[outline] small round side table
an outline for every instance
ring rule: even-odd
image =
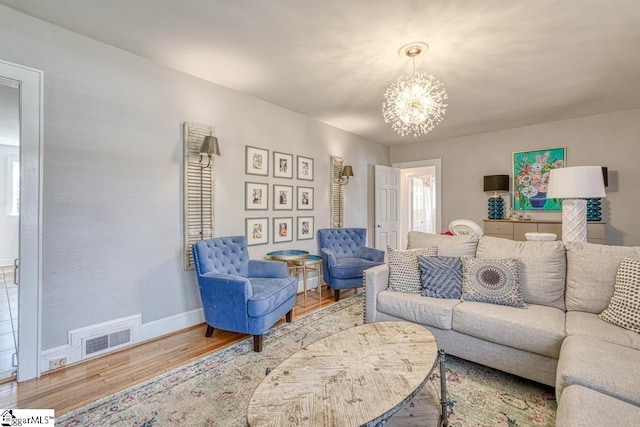
[[[317,273],[317,289],[319,297],[319,302],[322,303],[322,293],[321,288],[323,281],[323,274],[322,270],[323,258],[318,255],[310,255],[304,260],[305,268],[305,275],[306,277],[307,271],[311,271]]]
[[[298,279],[299,275],[302,274],[304,289],[304,296],[305,308],[307,304],[307,283],[305,271],[305,265],[304,261],[309,255],[309,251],[299,250],[281,250],[279,251],[273,251],[266,254],[266,258],[278,261],[282,261],[286,262],[291,275],[292,275]]]

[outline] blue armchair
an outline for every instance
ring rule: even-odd
[[[263,333],[285,315],[287,322],[291,322],[297,289],[297,283],[294,277],[288,276],[286,263],[282,262],[258,260],[250,260],[248,255],[245,236],[215,238],[196,242],[193,246],[193,256],[207,329],[205,334],[208,338],[213,334],[214,328],[254,335],[254,351],[258,352],[262,351]]]
[[[341,289],[357,288],[363,286],[363,271],[367,269],[384,263],[384,251],[372,248],[366,247],[366,228],[332,228],[318,230],[319,241],[323,260],[323,278],[330,288],[334,290],[335,301],[339,301]]]

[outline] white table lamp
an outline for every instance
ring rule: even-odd
[[[585,198],[599,198],[606,197],[602,172],[602,168],[598,166],[578,166],[552,169],[549,177],[547,198],[564,199],[562,203],[562,229],[563,241],[587,242],[586,202]]]

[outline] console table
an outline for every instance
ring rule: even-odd
[[[504,238],[519,241],[526,241],[525,233],[533,232],[544,233],[553,233],[557,235],[557,240],[562,240],[562,222],[558,220],[523,220],[519,221],[507,220],[483,220],[484,224],[484,234],[488,236]],[[587,238],[589,243],[605,244],[605,222],[591,222],[590,220],[587,224]]]

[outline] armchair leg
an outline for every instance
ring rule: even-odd
[[[291,323],[292,321],[292,314],[293,310],[289,310],[291,311],[287,312],[285,318],[287,323]]]
[[[338,302],[340,299],[340,290],[338,289],[334,289],[334,296],[335,302]]]
[[[254,341],[254,352],[261,352],[262,350],[263,339],[263,335],[261,334],[259,335],[253,335]]]
[[[205,337],[211,337],[213,335],[214,329],[212,326],[208,325],[207,324],[206,334],[205,332]]]

